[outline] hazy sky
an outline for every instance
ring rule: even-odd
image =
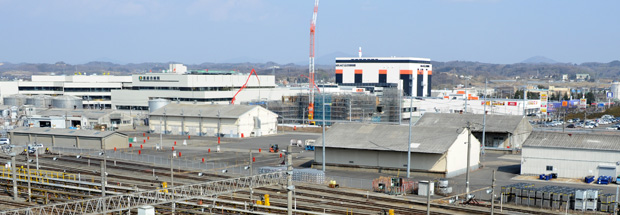
[[[122,0],[0,0],[0,62],[53,63],[59,61],[70,63],[83,63],[96,60],[113,60],[125,63],[176,61],[189,64],[207,62],[223,62],[253,60],[272,61],[279,63],[307,62],[309,46],[309,27],[314,0],[181,0],[177,1],[151,0],[138,1]],[[439,61],[463,60],[496,63],[516,63],[533,56],[544,56],[562,62],[607,62],[620,59],[620,1],[526,0],[405,0],[401,1],[321,0],[319,7],[316,41],[316,57],[342,51],[356,56],[358,47],[362,45],[365,56],[397,56],[426,57]]]

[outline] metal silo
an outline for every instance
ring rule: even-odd
[[[4,105],[11,106],[15,106],[19,107],[26,104],[26,100],[30,97],[24,95],[18,94],[14,94],[16,95],[12,95],[5,97],[4,96],[3,103]]]
[[[51,96],[43,95],[39,95],[28,98],[27,97],[26,104],[31,105],[38,108],[48,108],[51,104],[52,106],[52,98]]]
[[[616,99],[620,99],[620,82],[613,82],[611,85],[611,90],[613,93],[613,97]]]
[[[149,100],[148,104],[149,108],[149,113],[151,113],[156,110],[169,104],[170,104],[170,101],[165,99],[152,99],[154,100]]]
[[[52,99],[52,105],[54,108],[73,109],[81,109],[83,108],[83,104],[82,99],[77,97],[66,95],[62,96],[54,97]]]

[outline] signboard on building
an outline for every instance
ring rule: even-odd
[[[587,99],[583,98],[581,100],[580,98],[580,103],[579,105],[581,109],[585,109],[587,106]]]
[[[547,109],[548,93],[546,92],[541,92],[540,95],[541,108],[540,109],[541,113],[547,113]]]
[[[517,102],[508,102],[508,106],[517,106]]]

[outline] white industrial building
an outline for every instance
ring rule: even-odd
[[[602,175],[615,177],[619,175],[618,168],[620,165],[620,135],[614,134],[569,133],[534,131],[523,145],[521,163],[521,175],[535,175],[553,173],[557,173],[558,177],[573,178],[583,178],[590,175],[597,177]]]
[[[259,106],[241,105],[220,105],[178,104],[174,103],[167,105],[152,112],[149,117],[150,132],[155,133],[160,133],[163,129],[166,134],[179,135],[214,136],[239,137],[245,137],[277,134],[277,114]]]
[[[343,86],[352,86],[373,88],[376,87],[397,87],[403,90],[403,95],[407,96],[422,97],[428,97],[431,95],[432,67],[430,59],[426,58],[398,57],[360,57],[356,58],[336,58],[336,62],[335,75],[337,84]]]
[[[381,171],[402,171],[407,169],[407,149],[409,127],[405,125],[371,124],[356,123],[335,123],[327,132],[325,138],[326,167],[331,168],[362,169],[374,169]],[[468,133],[467,129],[453,130],[449,132],[440,127],[426,127],[414,126],[412,130],[411,155],[411,169],[414,174],[431,175],[441,177],[453,177],[465,173],[467,168],[467,149]],[[471,138],[470,165],[472,171],[479,168],[480,143],[476,138]],[[315,146],[315,165],[322,165],[322,138],[317,138]]]
[[[427,98],[414,100],[414,105],[421,114],[428,113],[468,113],[481,114],[485,112],[484,100],[476,98],[475,99],[465,100],[464,94],[458,94],[454,95],[448,95],[444,98]],[[540,113],[540,109],[541,103],[539,99],[535,100],[528,100],[524,101],[519,99],[488,99],[486,102],[486,113],[493,115],[523,115],[524,113],[527,115]],[[525,111],[524,108],[524,103],[525,105]]]
[[[283,95],[290,95],[298,93],[287,88],[282,88],[276,87],[274,75],[259,75],[258,79],[253,75],[248,79],[248,74],[218,73],[213,74],[207,73],[190,73],[186,74],[166,73],[149,73],[147,74],[138,74],[132,76],[131,86],[120,90],[112,90],[112,101],[114,108],[121,109],[148,110],[148,101],[154,99],[163,99],[185,103],[208,104],[229,104],[233,97],[244,84],[248,80],[246,88],[239,92],[235,99],[235,103],[266,100],[281,100]]]
[[[124,88],[123,86],[131,83],[131,76],[121,76],[99,75],[93,75],[56,76],[52,75],[34,75],[31,77],[32,81],[24,81],[0,82],[0,97],[4,98],[10,95],[18,94],[31,96],[36,95],[59,96],[65,95],[74,96],[81,99],[84,107],[101,108],[109,108],[112,106],[111,91]]]
[[[521,147],[532,131],[532,127],[525,117],[519,115],[515,116],[509,115],[494,115],[488,114],[486,118],[485,143],[485,148],[489,149],[506,150],[515,150]],[[468,121],[472,128],[472,134],[478,141],[482,142],[484,123],[483,114],[469,114],[447,113],[426,113],[416,122],[416,126],[434,127],[451,130],[462,128],[467,126]]]
[[[65,128],[69,128],[71,127],[85,129],[92,129],[101,126],[105,126],[105,128],[120,129],[125,129],[133,127],[133,120],[128,114],[108,109],[99,110],[87,109],[57,109],[35,108],[25,114],[24,126],[33,127]]]

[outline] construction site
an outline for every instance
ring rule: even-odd
[[[399,99],[398,90],[386,88],[382,96],[360,93],[325,93],[317,94],[314,98],[314,121],[316,125],[322,125],[323,117],[328,126],[336,122],[348,122],[352,121],[363,122],[374,122],[399,123],[399,116],[402,114]],[[310,94],[301,93],[294,96],[284,96],[281,101],[272,101],[257,103],[261,106],[279,115],[281,123],[288,123],[309,124],[308,111]]]

